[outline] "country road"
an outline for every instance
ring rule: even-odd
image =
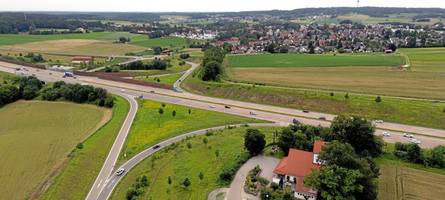
[[[16,68],[26,68],[28,75],[34,75],[38,78],[48,82],[63,81],[71,83],[81,83],[103,88],[114,94],[123,95],[129,98],[137,96],[144,96],[142,98],[163,102],[219,112],[240,116],[253,118],[278,123],[283,126],[289,124],[295,119],[302,123],[310,125],[328,127],[336,115],[314,112],[306,113],[300,110],[281,107],[258,104],[210,97],[193,94],[182,90],[179,85],[187,76],[194,71],[188,70],[175,85],[176,91],[113,81],[105,80],[92,77],[77,76],[76,79],[70,78],[62,78],[63,73],[37,69],[4,62],[0,62],[0,71],[15,73]],[[385,122],[385,123],[376,124],[377,129],[376,134],[381,135],[386,131],[390,131],[392,136],[383,138],[388,142],[410,142],[402,136],[404,132],[416,134],[416,138],[422,142],[421,147],[433,147],[439,145],[445,145],[445,130],[436,129]],[[120,133],[106,161],[87,198],[93,200],[98,199],[103,199],[101,193],[99,198],[99,193],[107,189],[104,184],[116,169],[114,165],[120,150],[121,146],[125,141],[126,136]],[[320,117],[325,117],[327,120],[319,120]],[[198,65],[194,64],[191,68],[195,69]],[[129,129],[131,124],[125,126]],[[230,105],[230,109],[225,107]],[[110,180],[105,183],[109,184]]]

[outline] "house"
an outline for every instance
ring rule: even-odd
[[[322,163],[318,158],[319,154],[323,148],[327,143],[323,141],[315,141],[312,153],[311,152],[294,149],[290,149],[288,156],[283,158],[274,170],[274,172],[276,175],[272,181],[283,186],[290,186],[294,191],[294,196],[299,199],[316,200],[317,198],[317,191],[307,187],[304,184],[304,180],[305,176],[309,174],[314,170],[319,170],[322,164]]]
[[[94,62],[94,57],[90,56],[76,56],[72,58],[72,63],[75,64],[89,64]]]

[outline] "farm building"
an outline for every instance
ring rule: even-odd
[[[290,186],[293,188],[295,197],[300,199],[304,199],[313,200],[317,199],[317,192],[311,188],[307,188],[304,184],[304,180],[305,176],[309,174],[314,170],[319,170],[321,166],[322,162],[318,159],[319,154],[324,146],[327,144],[323,141],[315,141],[312,153],[311,152],[294,149],[290,149],[288,156],[283,158],[277,166],[274,171],[276,175],[272,181],[283,186]]]
[[[94,62],[94,57],[90,56],[76,56],[72,58],[72,63],[75,64],[89,64]]]

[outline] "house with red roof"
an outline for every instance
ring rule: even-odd
[[[294,189],[294,196],[299,199],[316,200],[317,198],[317,192],[311,188],[306,187],[304,184],[304,180],[305,176],[309,174],[314,170],[319,170],[322,164],[322,163],[318,158],[319,154],[327,143],[326,142],[317,140],[314,143],[313,151],[311,152],[294,149],[290,149],[288,156],[283,158],[274,170],[274,172],[276,175],[272,181],[283,186],[291,186],[292,189]]]

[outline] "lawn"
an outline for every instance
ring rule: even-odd
[[[132,128],[121,153],[120,160],[125,160],[132,157],[143,150],[157,143],[169,138],[192,131],[212,127],[230,124],[236,124],[254,122],[259,122],[259,120],[245,118],[221,113],[192,108],[171,104],[163,104],[166,107],[162,107],[163,103],[145,100],[140,102],[140,108],[133,123]],[[158,112],[160,108],[162,108],[164,112],[161,116]],[[176,116],[173,116],[173,111],[176,111]],[[188,113],[189,109],[191,110],[191,114]]]
[[[58,40],[54,40],[35,42],[21,44],[2,46],[1,48],[6,50],[21,51],[31,52],[52,53],[56,53],[72,55],[94,55],[98,56],[119,55],[124,55],[131,52],[140,52],[145,50],[145,48],[138,46],[126,44],[117,44],[110,41],[105,41],[86,39],[62,39]]]
[[[91,105],[84,105],[61,102],[19,101],[8,105],[0,109],[0,121],[4,122],[0,127],[0,150],[1,154],[0,159],[0,182],[4,183],[0,189],[0,199],[27,199],[37,194],[63,167],[67,160],[67,156],[75,147],[80,142],[84,140],[96,130],[108,121],[111,115],[111,111]]]
[[[147,37],[149,36],[144,35],[141,35],[133,37],[130,43],[135,45],[152,48],[153,47],[163,47],[167,48],[176,47],[187,47],[188,45],[187,39],[183,38],[173,37],[167,37],[151,39]]]
[[[210,136],[198,136],[182,142],[178,143],[176,147],[161,151],[146,159],[129,172],[125,176],[115,189],[111,199],[125,199],[125,195],[127,190],[135,181],[138,176],[146,175],[151,185],[146,189],[141,199],[194,199],[192,200],[206,199],[210,192],[217,188],[226,186],[218,180],[219,174],[223,169],[235,163],[238,156],[246,155],[243,145],[243,138],[246,128],[237,128],[214,133],[216,134]],[[266,136],[266,140],[270,142],[274,131],[279,128],[259,128]],[[191,186],[187,189],[183,188],[180,184],[187,176],[191,181]],[[198,176],[201,171],[204,175],[201,181]],[[172,184],[168,185],[168,177],[171,176]],[[187,143],[191,143],[191,148],[187,148]],[[216,157],[215,151],[219,151],[219,156]],[[209,142],[203,143],[204,137]]]
[[[46,199],[50,200],[55,199],[63,199],[67,200],[72,199],[84,199],[89,191],[102,166],[128,112],[129,108],[128,102],[122,98],[118,97],[117,98],[116,104],[113,109],[113,116],[109,122],[90,137],[83,143],[83,149],[77,150],[73,153],[68,162],[67,165],[56,179],[52,182],[50,184],[48,189],[41,199]],[[83,114],[83,118],[88,117],[87,115]]]
[[[156,83],[160,83],[168,85],[172,85],[184,74],[180,73],[174,73],[176,74],[171,74],[163,75],[155,77],[140,77],[136,78],[136,80],[140,80],[142,81]]]
[[[382,66],[391,67],[403,65],[405,62],[403,57],[398,55],[370,54],[359,54],[355,55],[351,54],[339,54],[335,55],[331,54],[321,55],[299,54],[257,54],[253,55],[233,55],[227,57],[227,66],[236,68],[239,67],[293,67],[341,67],[374,66]]]
[[[346,92],[334,92],[334,96],[331,96],[330,92],[311,90],[305,90],[286,88],[267,87],[247,85],[239,85],[231,83],[219,83],[205,82],[198,80],[197,76],[190,76],[182,85],[184,89],[196,93],[210,96],[256,103],[280,106],[336,114],[353,114],[358,115],[372,119],[380,119],[391,122],[437,128],[445,129],[445,112],[442,111],[445,109],[445,103],[441,103],[429,101],[400,99],[388,97],[382,97],[383,101],[380,103],[375,103],[376,96],[369,96],[350,94],[348,99],[345,99]]]

